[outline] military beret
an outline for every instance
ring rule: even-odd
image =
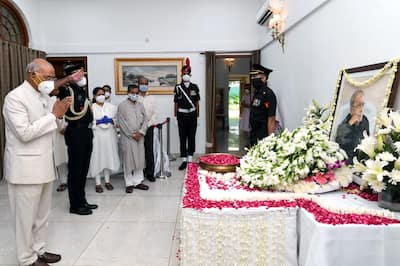
[[[70,75],[75,72],[81,69],[83,69],[84,66],[82,64],[74,63],[68,63],[63,66],[64,74],[66,75]]]

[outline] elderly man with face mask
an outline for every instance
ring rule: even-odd
[[[6,141],[4,157],[4,176],[7,181],[12,215],[15,220],[15,229],[18,261],[20,265],[44,266],[60,261],[62,256],[44,251],[47,238],[48,220],[50,210],[53,185],[56,175],[54,160],[54,142],[55,134],[64,115],[71,103],[72,98],[66,97],[51,104],[50,95],[57,94],[59,86],[69,82],[75,82],[81,79],[82,73],[78,72],[61,80],[55,81],[55,71],[52,65],[44,59],[36,59],[27,65],[27,78],[20,86],[9,92],[4,101],[3,112],[5,123],[5,129]]]
[[[86,181],[89,168],[93,144],[92,141],[93,137],[92,126],[93,117],[92,108],[87,96],[86,85],[86,77],[83,76],[82,79],[76,82],[69,82],[67,86],[60,88],[59,94],[59,98],[62,99],[67,96],[72,97],[72,102],[70,107],[66,113],[65,118],[67,125],[64,135],[68,153],[68,190],[70,205],[70,213],[81,215],[88,215],[92,214],[92,210],[97,208],[97,205],[88,203],[86,198],[85,189]],[[83,70],[83,66],[79,64],[68,64],[64,66],[64,74],[69,75]]]

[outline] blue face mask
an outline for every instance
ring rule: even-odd
[[[148,90],[148,85],[139,85],[139,90],[142,92],[147,92]]]
[[[129,93],[128,96],[129,99],[135,102],[138,100],[138,94],[133,94]]]

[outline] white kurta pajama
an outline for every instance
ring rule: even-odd
[[[122,146],[124,175],[126,184],[126,186],[137,186],[144,180],[143,171],[145,164],[144,135],[145,135],[148,125],[146,114],[143,104],[139,102],[134,102],[128,99],[127,99],[118,105],[117,122],[120,127],[121,133],[121,142]],[[142,136],[138,142],[133,138],[134,132],[139,132]]]
[[[106,183],[109,183],[109,178],[110,172],[116,172],[120,166],[120,161],[118,153],[118,141],[115,127],[112,123],[96,125],[96,120],[102,119],[106,116],[115,120],[116,116],[117,108],[112,104],[105,102],[102,107],[98,104],[93,104],[93,115],[94,119],[93,124],[93,132],[94,136],[93,141],[93,149],[91,157],[89,172],[89,176],[96,177],[96,184],[100,186],[100,175],[104,174]]]

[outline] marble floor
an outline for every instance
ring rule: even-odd
[[[179,265],[178,253],[179,249],[179,226],[178,222],[179,207],[185,172],[177,170],[180,160],[171,162],[172,177],[165,179],[157,179],[155,183],[145,182],[151,188],[147,191],[134,190],[133,194],[125,194],[123,175],[112,176],[113,191],[105,191],[100,194],[95,192],[93,179],[88,180],[86,188],[88,202],[98,204],[99,208],[95,210],[93,215],[85,216],[73,215],[68,212],[69,206],[67,192],[54,192],[49,228],[48,251],[55,252],[62,254],[62,260],[58,263],[52,265],[67,266],[100,266],[110,265],[114,266],[167,265]],[[4,181],[0,181],[0,265],[17,265],[14,235],[7,192],[7,185]]]

